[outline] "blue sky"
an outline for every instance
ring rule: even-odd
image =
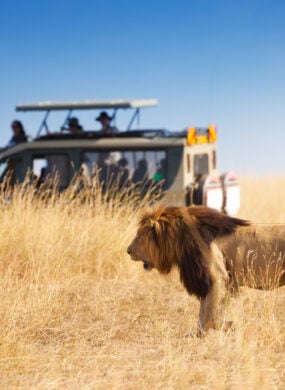
[[[141,117],[141,127],[155,127],[181,130],[190,125],[205,126],[212,122],[216,124],[219,132],[218,151],[218,167],[221,172],[234,169],[240,175],[285,174],[285,109],[285,25],[284,20],[285,2],[281,0],[179,0],[175,1],[159,0],[32,0],[15,0],[1,4],[0,27],[1,70],[0,75],[0,121],[2,145],[6,144],[11,136],[10,123],[15,118],[22,120],[28,133],[34,136],[43,114],[15,112],[15,104],[49,100],[62,100],[140,98],[158,98],[159,107],[143,110]],[[78,116],[85,128],[96,128],[93,114],[80,112]],[[126,122],[126,113],[116,122],[122,129]],[[57,128],[62,124],[57,122],[51,123]]]

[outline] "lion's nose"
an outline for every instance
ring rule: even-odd
[[[131,250],[129,246],[127,249],[127,253],[130,254],[131,252]]]

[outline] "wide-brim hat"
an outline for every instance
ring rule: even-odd
[[[112,120],[112,117],[108,115],[108,113],[104,111],[102,111],[98,117],[97,116],[96,121],[100,121],[101,119],[106,118],[110,120]]]
[[[70,117],[72,118],[69,118],[68,123],[69,126],[77,126],[79,125],[79,121],[78,118],[74,117]]]

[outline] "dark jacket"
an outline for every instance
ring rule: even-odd
[[[20,143],[23,143],[28,141],[26,134],[21,134],[19,135],[14,135],[10,140],[7,146],[7,147],[11,147],[16,145]]]

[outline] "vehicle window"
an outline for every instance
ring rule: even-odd
[[[8,164],[5,162],[0,162],[0,177],[1,179],[4,174],[5,174],[8,167]]]
[[[200,154],[194,155],[194,175],[196,176],[200,174],[201,175],[210,173],[209,172],[209,157],[207,153],[203,154]]]
[[[91,175],[98,170],[100,181],[108,184],[128,182],[136,183],[150,181],[156,181],[167,180],[166,161],[166,150],[135,150],[129,151],[105,150],[103,151],[87,151],[82,154],[82,162],[87,168],[90,175]]]
[[[39,185],[43,183],[48,177],[52,179],[57,179],[59,189],[63,189],[67,187],[69,183],[69,158],[67,155],[51,154],[41,155],[33,156],[32,168],[33,174]]]

